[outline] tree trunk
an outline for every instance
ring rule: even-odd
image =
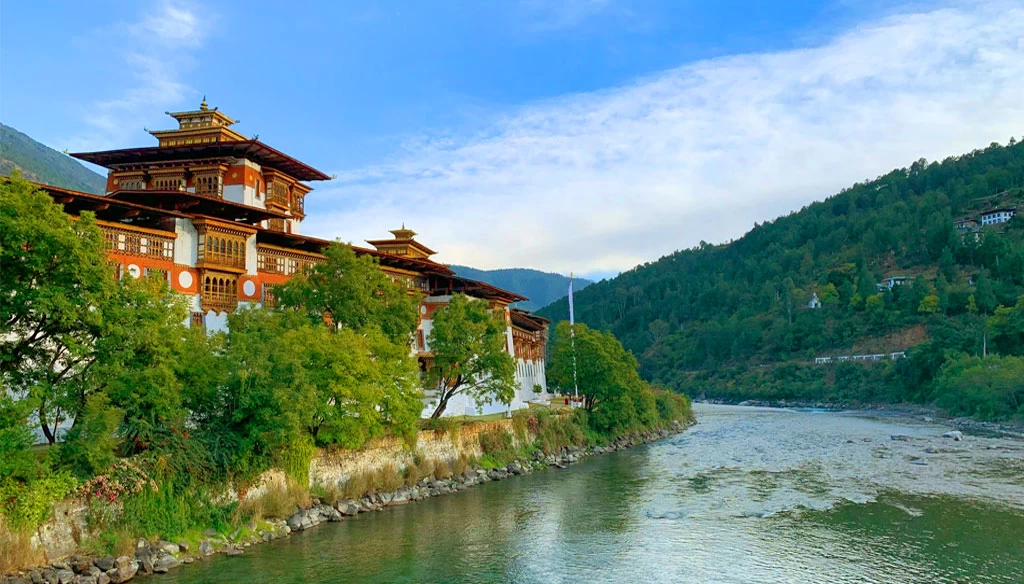
[[[55,443],[55,432],[51,432],[45,418],[43,405],[42,407],[41,405],[38,412],[39,416],[40,426],[49,444],[52,445]]]
[[[448,394],[448,395],[440,400],[438,406],[432,414],[430,419],[437,419],[443,414],[446,409],[449,400],[452,394]]]

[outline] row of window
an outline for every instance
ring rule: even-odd
[[[245,262],[246,242],[240,238],[213,233],[209,233],[201,237],[198,248],[198,257],[199,261],[205,261],[233,267],[244,268]]]

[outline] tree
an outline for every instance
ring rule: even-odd
[[[73,419],[82,405],[69,396],[82,390],[83,380],[94,362],[93,342],[101,332],[103,316],[100,308],[115,296],[117,286],[106,263],[102,235],[90,213],[83,213],[78,221],[74,221],[44,192],[18,177],[0,182],[0,265],[4,268],[0,282],[0,350],[0,373],[4,387],[21,395],[32,394],[42,430],[50,444],[56,440],[56,429],[64,420]]]
[[[918,312],[923,313],[937,313],[940,309],[940,301],[938,295],[933,293],[928,295],[922,299],[917,308]]]
[[[949,362],[943,366],[936,381],[935,399],[938,405],[955,415],[966,415],[992,420],[1016,418],[1024,418],[1024,357],[996,357],[985,359],[974,357],[963,357]]]
[[[1016,305],[1012,307],[1000,307],[995,310],[995,314],[988,320],[988,325],[992,335],[992,344],[1002,355],[1024,355],[1024,294],[1017,299]]]
[[[993,289],[991,280],[986,272],[983,271],[978,274],[976,281],[974,294],[977,307],[980,312],[986,314],[992,314],[997,305],[997,301]]]
[[[428,337],[428,344],[433,356],[433,365],[427,371],[428,387],[436,389],[437,404],[431,418],[438,418],[443,414],[451,398],[457,395],[470,395],[479,406],[489,400],[509,403],[514,395],[515,362],[506,349],[506,324],[503,317],[495,313],[482,301],[456,293],[447,305],[434,314],[432,329]]]
[[[404,286],[400,286],[381,270],[376,260],[370,255],[358,256],[351,246],[338,241],[327,247],[324,261],[295,276],[277,290],[279,306],[303,312],[315,325],[328,317],[335,326],[351,328],[358,331],[371,324],[378,327],[394,341],[408,346],[418,322],[418,298]]]
[[[884,301],[882,293],[876,293],[867,297],[865,301],[865,306],[867,311],[874,314],[881,313],[884,309]]]
[[[834,284],[829,283],[822,287],[819,297],[821,303],[826,306],[836,304],[839,300],[839,293]]]
[[[547,370],[551,383],[566,392],[578,385],[579,392],[584,398],[584,406],[589,412],[609,401],[613,401],[633,388],[639,387],[641,382],[635,357],[623,348],[621,344],[613,335],[578,324],[574,325],[575,339],[571,333],[568,322],[562,321],[556,327],[555,338],[551,360]]]

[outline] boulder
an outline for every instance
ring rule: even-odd
[[[912,436],[901,434],[895,434],[890,436],[891,440],[896,441],[900,441],[909,442],[913,440]]]
[[[167,554],[176,555],[181,552],[180,546],[174,543],[162,540],[157,542],[153,545],[153,549],[167,553]]]
[[[96,578],[97,584],[111,584],[111,578],[105,573],[100,573]]]
[[[308,513],[305,511],[299,511],[288,518],[287,523],[288,527],[293,531],[299,531],[304,529],[304,523],[308,523]]]
[[[98,558],[94,562],[97,568],[104,572],[105,572],[114,568],[114,558],[111,556],[106,556]]]
[[[80,574],[88,573],[87,572],[89,568],[94,567],[91,558],[75,554],[77,555],[72,555],[69,562],[71,568],[75,573]]]
[[[75,579],[76,584],[97,584],[97,580],[96,577],[89,575],[79,575],[76,580]]]
[[[243,555],[244,551],[236,546],[230,546],[224,549],[224,553],[228,556],[236,556]]]
[[[350,499],[338,501],[336,510],[345,516],[356,516],[360,511],[360,506]]]
[[[962,431],[950,431],[943,434],[942,437],[947,438],[953,439],[955,441],[962,441],[964,437]]]
[[[204,539],[200,543],[198,547],[198,552],[203,556],[208,556],[213,554],[214,550],[213,546],[209,540]]]
[[[70,569],[61,569],[56,572],[57,584],[72,584],[75,578],[74,572]]]
[[[171,569],[175,568],[181,565],[181,562],[176,557],[169,553],[161,551],[156,556],[153,561],[153,572],[158,573],[166,573]]]

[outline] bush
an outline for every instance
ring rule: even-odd
[[[985,359],[974,357],[962,357],[951,361],[942,367],[936,381],[936,388],[933,397],[938,405],[952,415],[973,416],[986,420],[1024,419],[1024,357],[989,357]]]
[[[12,528],[16,530],[33,529],[49,517],[53,504],[61,500],[73,491],[77,485],[77,481],[65,471],[42,476],[28,481],[20,481],[10,477],[0,479],[0,514],[6,515]]]
[[[171,477],[158,482],[157,489],[148,488],[124,500],[123,513],[118,523],[132,533],[149,537],[159,537],[170,540],[177,539],[191,530],[212,527],[219,530],[229,525],[234,505],[220,507],[213,503],[216,493],[209,487],[178,487]]]
[[[498,428],[478,434],[478,439],[484,459],[494,464],[494,467],[503,466],[515,459],[516,455],[513,435],[503,429]]]

